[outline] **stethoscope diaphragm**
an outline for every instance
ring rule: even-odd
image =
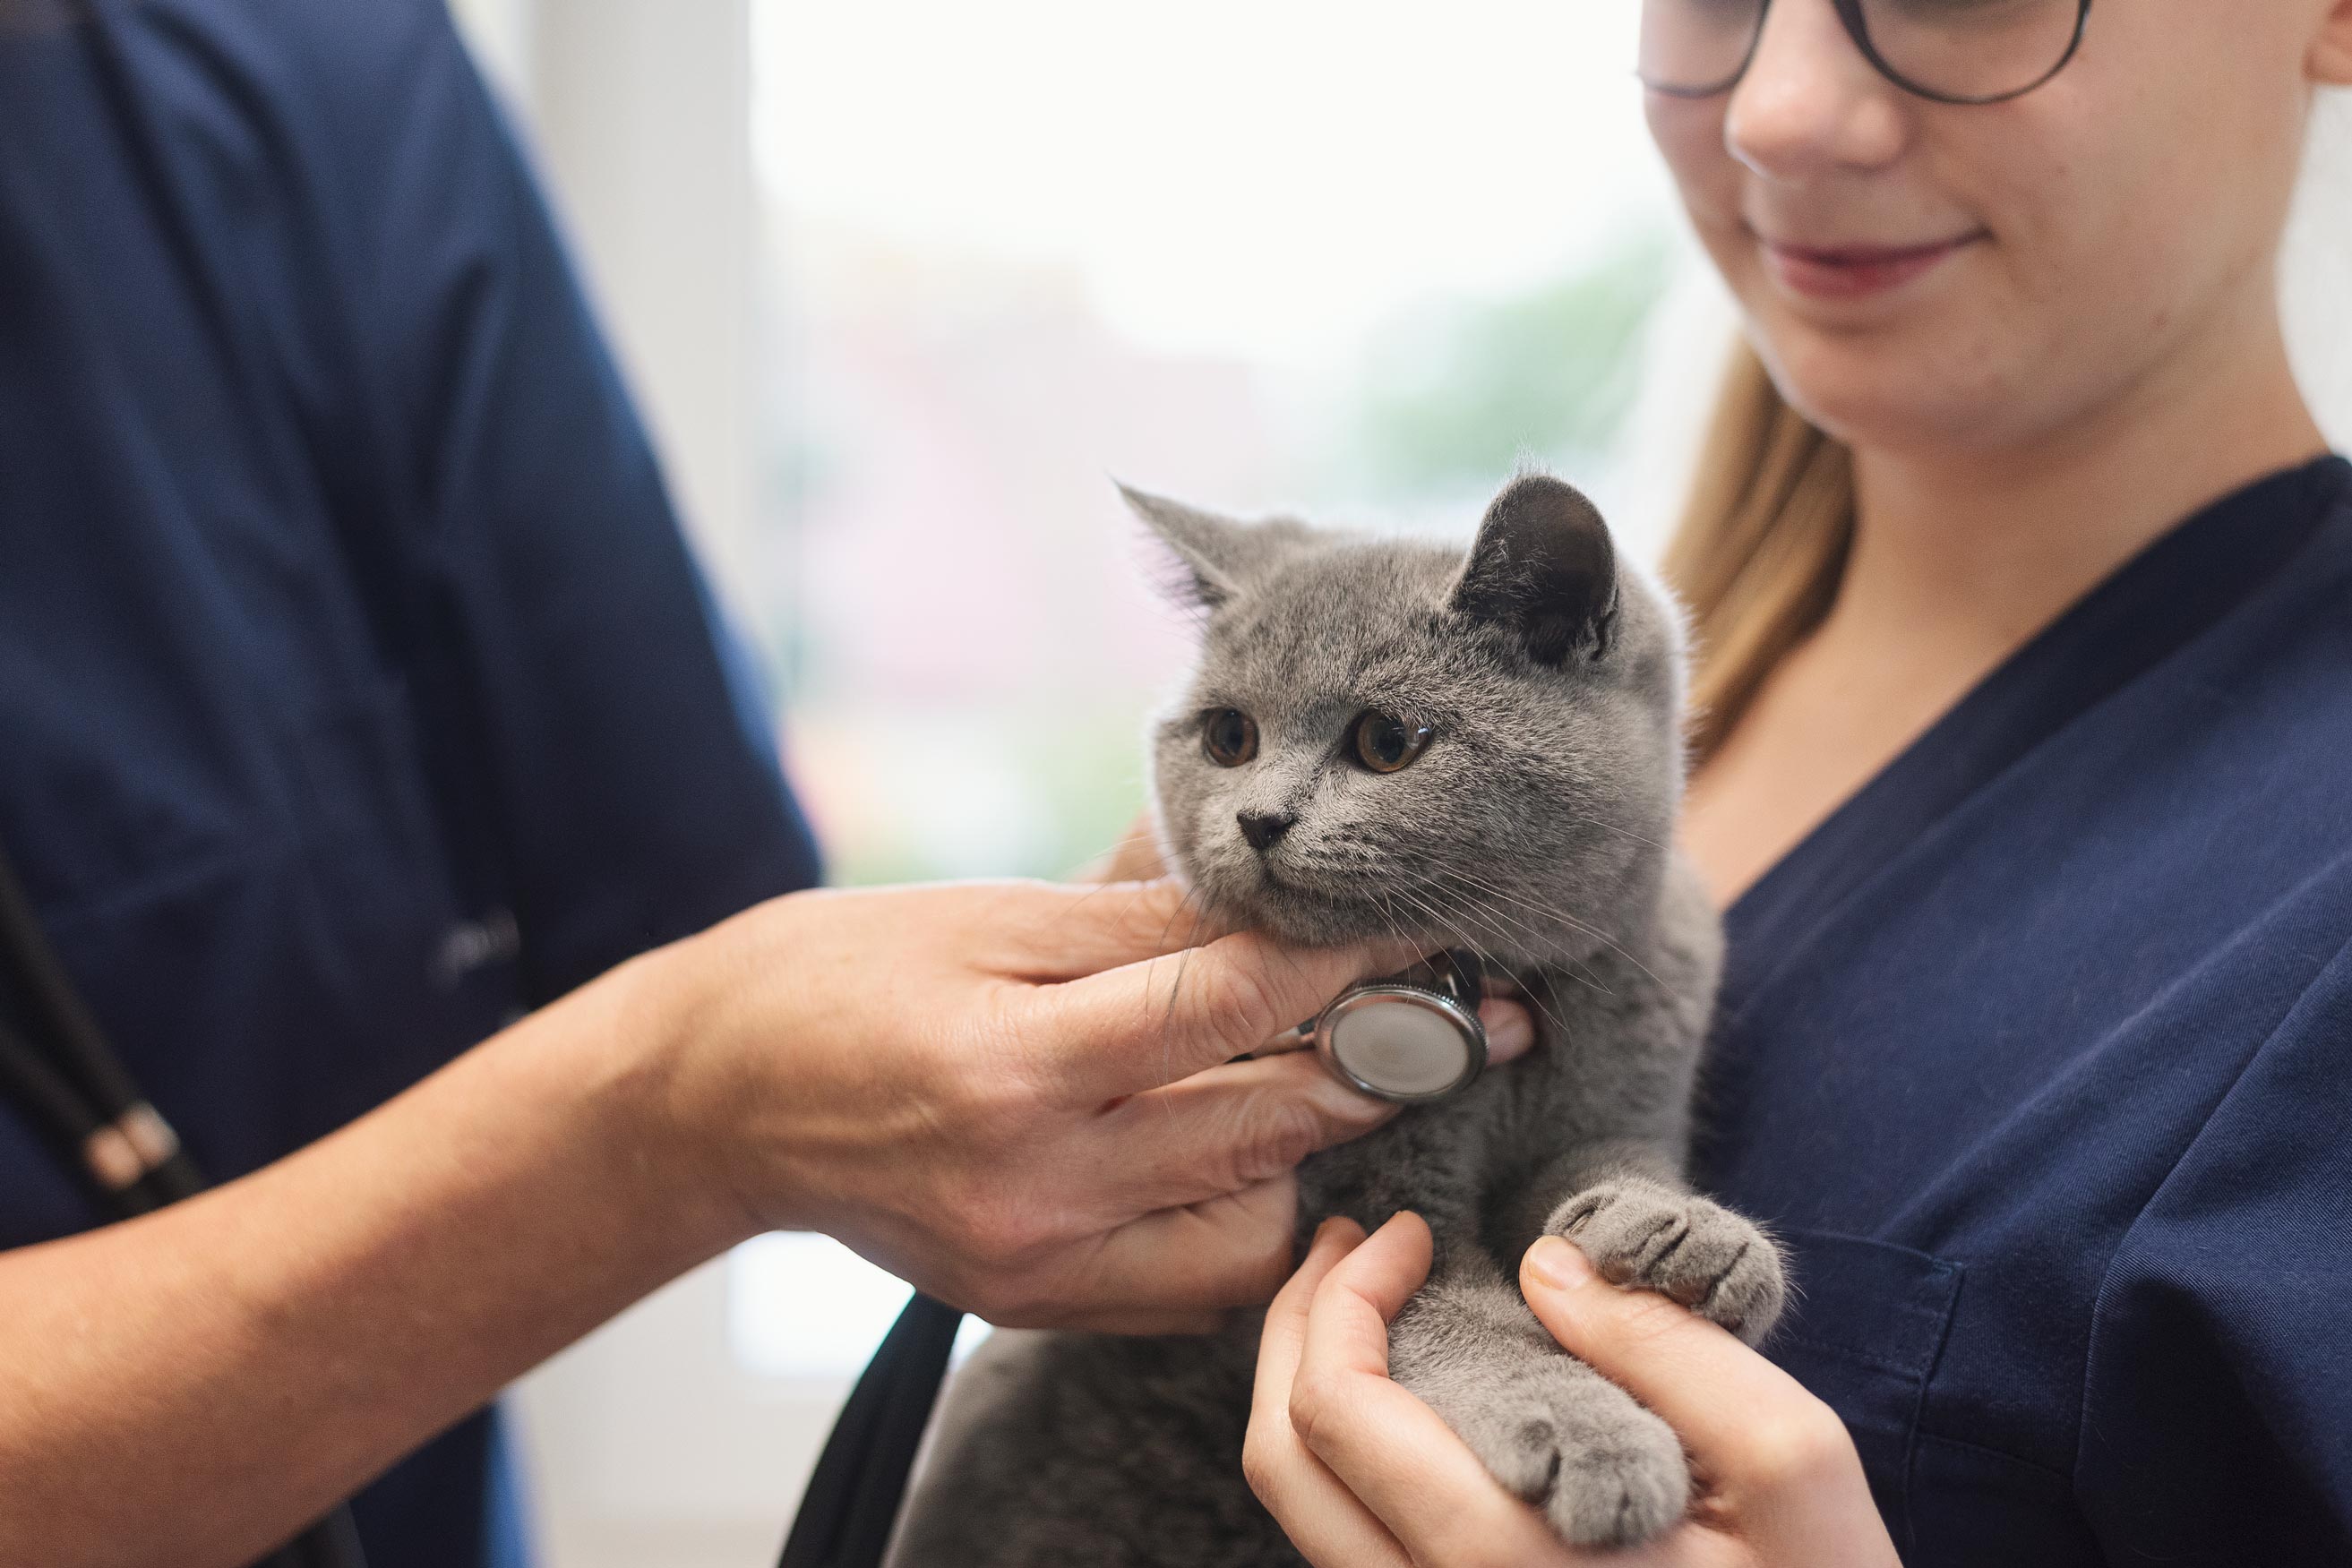
[[[1488,1052],[1486,1035],[1476,1010],[1483,993],[1483,975],[1475,956],[1444,952],[1399,975],[1360,984],[1337,997],[1318,1018],[1297,1032],[1309,1040],[1328,1071],[1360,1092],[1390,1102],[1413,1103],[1444,1100],[1469,1087],[1484,1071]]]

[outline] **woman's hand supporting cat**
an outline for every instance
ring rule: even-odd
[[[1566,1547],[1535,1509],[1507,1492],[1435,1414],[1387,1378],[1388,1324],[1428,1274],[1430,1233],[1415,1216],[1399,1215],[1369,1239],[1347,1220],[1330,1220],[1267,1314],[1244,1461],[1253,1487],[1309,1560],[1324,1568],[1900,1568],[1849,1437],[1831,1409],[1732,1334],[1659,1295],[1619,1289],[1596,1277],[1573,1245],[1554,1236],[1536,1243],[1521,1264],[1521,1287],[1530,1308],[1566,1348],[1629,1391],[1672,1426],[1690,1455],[1699,1496],[1688,1518],[1643,1549],[1592,1556]]]

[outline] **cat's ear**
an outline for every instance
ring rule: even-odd
[[[1282,530],[1269,525],[1247,523],[1213,515],[1121,484],[1118,488],[1129,507],[1172,552],[1179,569],[1169,584],[1173,597],[1202,609],[1213,610],[1229,601],[1280,541],[1275,536]]]
[[[1558,668],[1578,651],[1597,658],[1608,652],[1618,605],[1616,557],[1607,527],[1589,499],[1571,486],[1544,475],[1528,475],[1516,479],[1491,503],[1448,606],[1458,612],[1510,625],[1538,662]]]

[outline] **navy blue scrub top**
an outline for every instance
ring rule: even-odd
[[[2352,466],[2334,458],[2270,477],[2181,524],[2010,659],[1756,884],[1728,913],[1730,957],[1710,1073],[1701,1179],[1791,1242],[1801,1298],[1769,1353],[1845,1416],[1908,1568],[2066,1568],[2098,1563],[2240,1568],[2352,1563]]]
[[[520,157],[436,0],[99,0],[76,22],[47,0],[0,7],[0,833],[85,996],[124,1058],[215,1180],[251,1171],[372,1107],[528,1009],[637,952],[813,879],[814,856],[754,702],[743,701],[651,456]],[[456,1568],[482,1562],[489,1426],[476,1418],[395,1469],[357,1505],[373,1568]],[[0,1106],[0,1247],[89,1228],[100,1214],[28,1124]]]

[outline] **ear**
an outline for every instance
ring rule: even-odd
[[[1129,507],[1172,551],[1181,570],[1171,586],[1174,598],[1202,609],[1213,610],[1230,600],[1270,551],[1282,530],[1274,526],[1247,523],[1213,515],[1121,484],[1118,488]]]
[[[1618,603],[1614,550],[1606,525],[1590,501],[1574,487],[1547,476],[1528,475],[1513,481],[1491,505],[1481,525],[1467,563],[1449,600],[1449,608],[1465,615],[1505,623],[1516,632],[1538,663],[1558,667],[1580,649],[1597,659],[1608,651]]]

